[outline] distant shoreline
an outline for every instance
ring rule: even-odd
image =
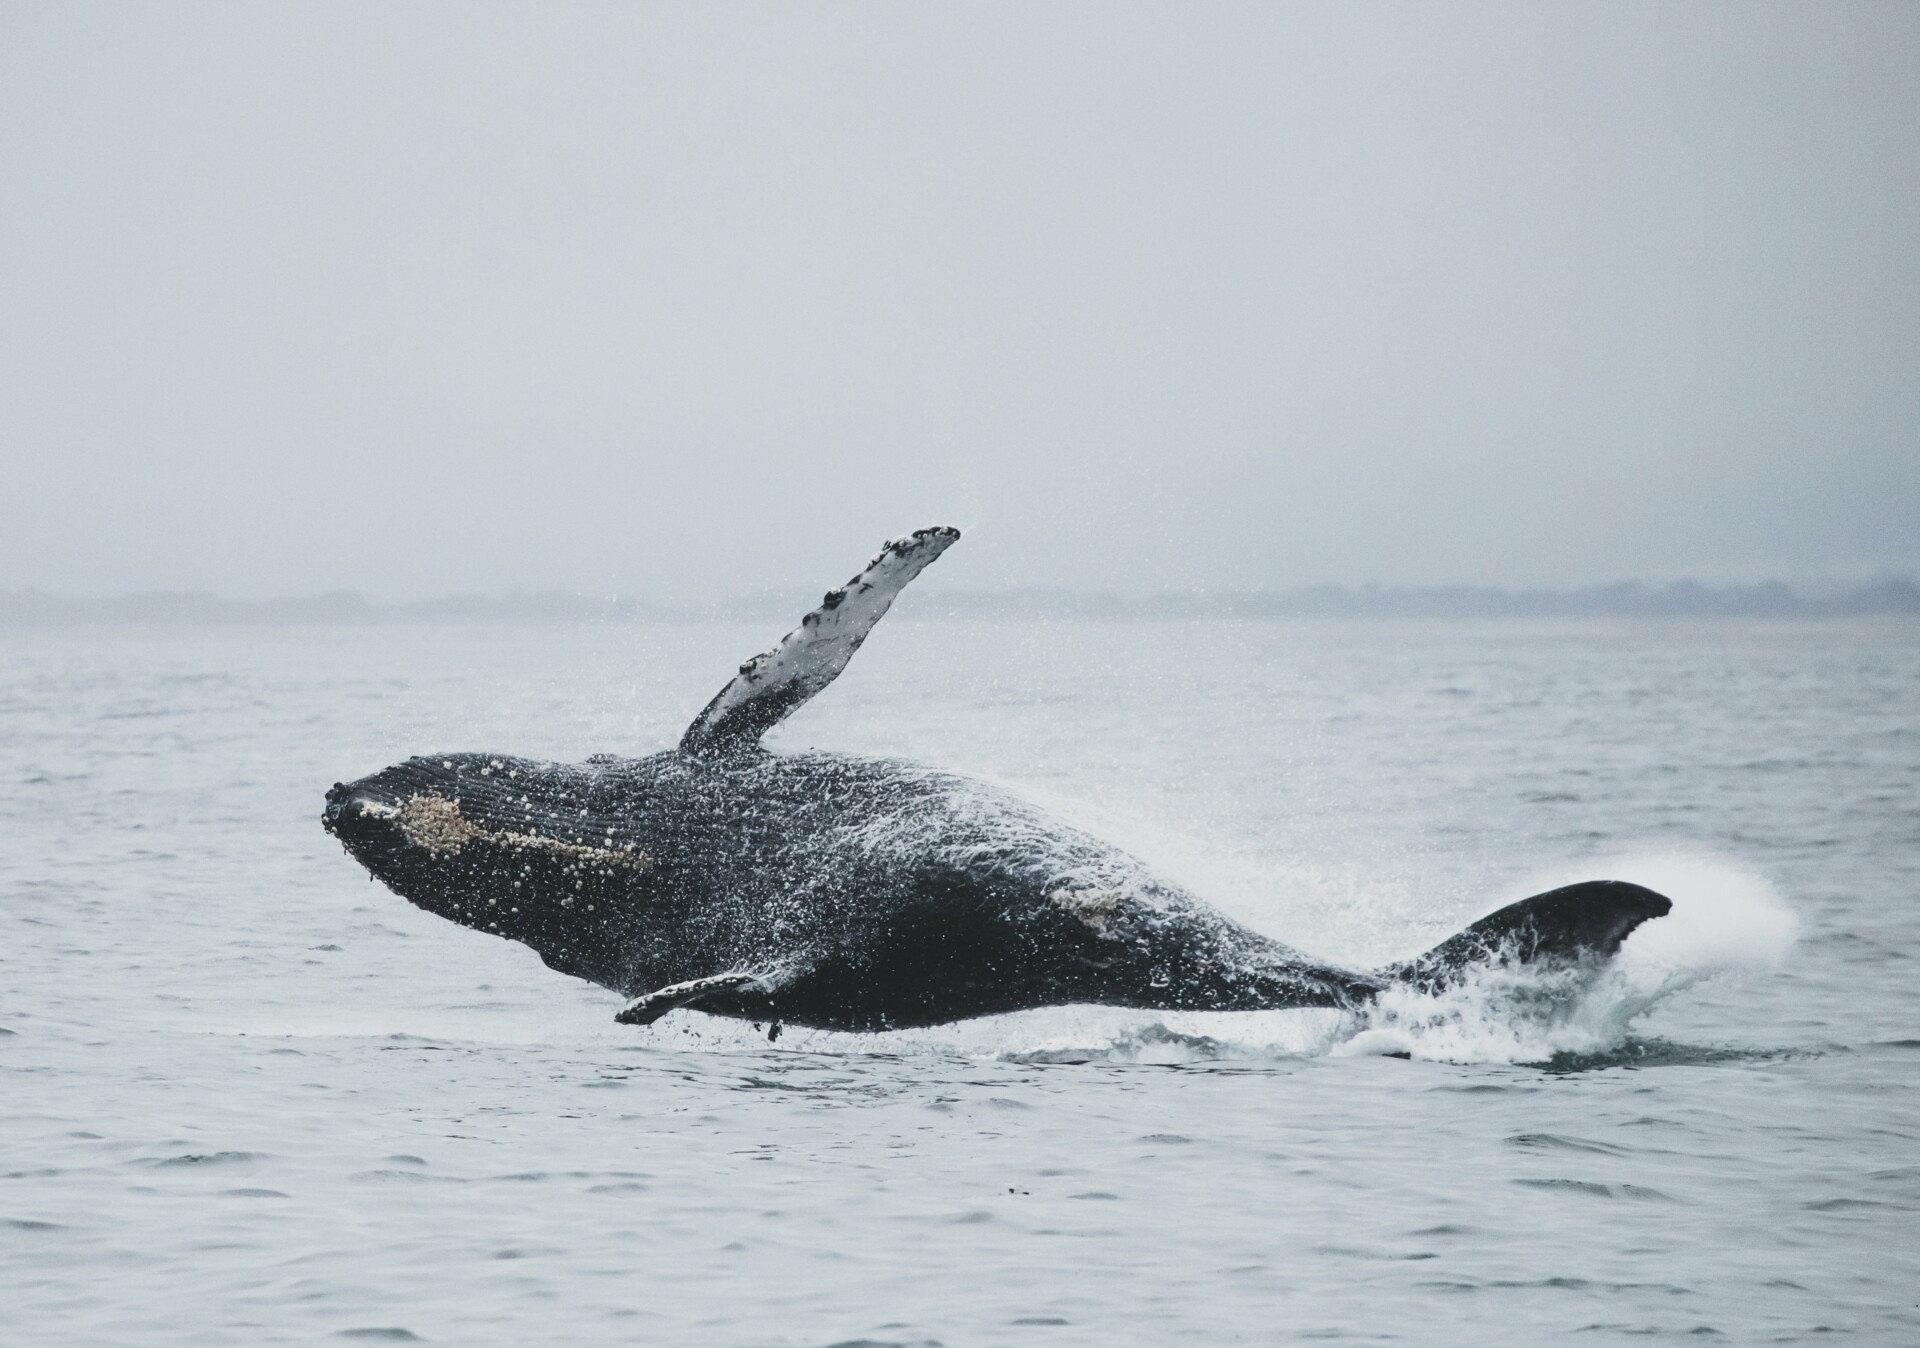
[[[1708,586],[1686,580],[1658,586],[1635,582],[1559,590],[1511,590],[1488,587],[1309,587],[1261,592],[1167,593],[1139,597],[1059,589],[930,592],[908,596],[900,611],[921,619],[1028,619],[1106,621],[1171,621],[1200,618],[1271,619],[1314,618],[1419,619],[1504,618],[1830,618],[1881,615],[1920,616],[1920,583],[1901,578],[1815,592],[1774,581],[1750,586]],[[202,592],[157,592],[85,597],[50,595],[33,591],[0,591],[0,626],[135,625],[219,626],[760,621],[796,617],[819,598],[812,590],[763,593],[699,607],[675,607],[633,600],[551,592],[451,596],[426,600],[376,601],[350,591],[263,600],[239,600]]]

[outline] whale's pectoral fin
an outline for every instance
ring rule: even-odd
[[[680,743],[681,752],[700,757],[718,757],[754,749],[763,733],[834,681],[902,589],[960,536],[958,530],[934,526],[886,543],[879,554],[843,588],[829,591],[820,607],[806,615],[799,626],[772,649],[749,660],[686,730]]]
[[[1418,958],[1383,971],[1392,981],[1411,984],[1425,991],[1435,991],[1459,982],[1471,966],[1502,962],[1522,964],[1571,964],[1602,961],[1615,953],[1627,936],[1644,921],[1666,915],[1672,907],[1670,899],[1642,886],[1622,881],[1590,881],[1564,887],[1514,903],[1481,919]]]
[[[670,985],[633,998],[615,1017],[616,1021],[626,1024],[645,1025],[653,1023],[674,1009],[694,1003],[711,994],[735,988],[756,981],[756,975],[743,972],[731,972]]]

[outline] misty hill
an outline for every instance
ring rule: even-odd
[[[930,590],[907,595],[902,610],[922,618],[1159,621],[1203,617],[1255,619],[1316,618],[1601,618],[1740,617],[1819,618],[1880,614],[1920,615],[1920,585],[1902,578],[1816,592],[1775,581],[1751,586],[1709,586],[1686,580],[1658,586],[1632,582],[1565,590],[1517,590],[1464,586],[1410,588],[1317,586],[1280,591],[1228,593],[1171,593],[1134,597],[1097,592],[1036,588],[994,591]],[[818,601],[817,591],[759,593],[704,607],[671,607],[635,600],[553,592],[453,596],[423,600],[380,602],[349,591],[257,601],[226,598],[203,592],[153,592],[100,597],[55,596],[31,591],[0,591],[0,625],[122,624],[221,625],[427,623],[563,623],[628,621],[780,620],[793,618]]]

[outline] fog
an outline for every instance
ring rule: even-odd
[[[348,588],[387,598],[546,587],[672,601],[840,579],[885,536],[936,521],[972,531],[930,584],[1257,590],[1320,583],[1578,585],[1625,579],[1859,576],[1920,566],[1920,8],[1912,4],[1454,5],[0,5],[0,588],[82,593],[189,587],[254,597]]]

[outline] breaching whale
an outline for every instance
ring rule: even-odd
[[[567,765],[482,753],[419,756],[327,792],[323,823],[373,875],[414,904],[469,927],[530,945],[552,969],[601,984],[630,998],[617,1019],[643,1025],[682,1005],[725,1016],[846,1031],[886,1031],[1062,1003],[1210,1011],[1362,1006],[1395,983],[1435,990],[1483,962],[1598,967],[1639,923],[1668,913],[1670,900],[1635,884],[1603,880],[1569,886],[1503,907],[1422,956],[1379,970],[1336,968],[1237,923],[1116,848],[980,781],[909,762],[817,752],[773,754],[760,737],[837,677],[903,588],[960,536],[951,528],[928,528],[894,541],[772,649],[747,661],[689,726],[676,749],[637,759],[602,756]]]

